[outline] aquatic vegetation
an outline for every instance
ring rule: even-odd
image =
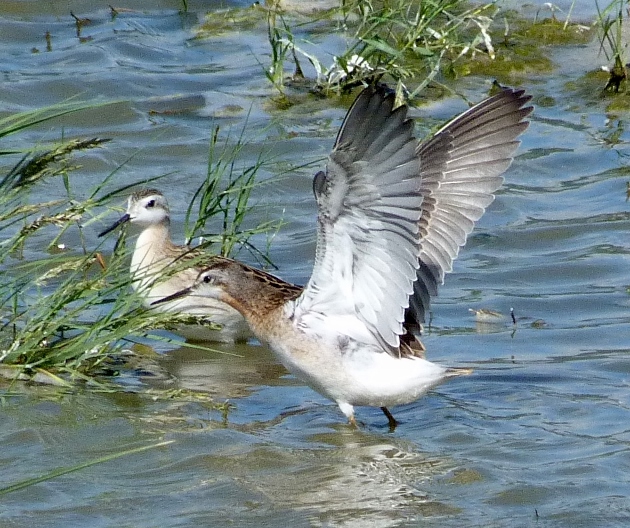
[[[597,3],[598,15],[592,26],[591,32],[595,32],[599,43],[601,62],[592,65],[591,69],[578,79],[567,83],[566,88],[574,92],[580,99],[584,99],[592,103],[597,103],[603,99],[606,103],[606,112],[615,115],[628,112],[630,108],[630,96],[628,91],[627,74],[628,63],[627,48],[627,7],[625,3],[619,0],[612,0],[605,8],[601,9]]]
[[[46,373],[51,382],[64,383],[58,374],[80,377],[99,363],[105,356],[104,352],[114,350],[110,344],[134,329],[137,323],[140,331],[147,328],[151,317],[134,317],[130,302],[121,299],[118,303],[111,292],[116,282],[108,285],[109,276],[124,266],[124,259],[117,255],[107,266],[101,254],[83,247],[76,253],[57,243],[62,234],[71,229],[81,232],[82,224],[89,221],[96,207],[101,206],[107,197],[95,198],[105,182],[94,189],[89,197],[81,201],[75,200],[69,174],[78,167],[70,163],[70,157],[74,152],[101,146],[105,140],[95,138],[86,140],[65,140],[49,149],[27,152],[0,181],[0,224],[2,255],[0,259],[2,282],[0,288],[1,296],[0,363],[19,367],[14,374]],[[43,121],[90,107],[74,105],[70,108],[60,107],[13,116],[3,120],[0,138]],[[58,177],[68,197],[42,203],[31,203],[29,196],[35,186]],[[29,259],[36,236],[49,240],[50,257],[42,259]],[[114,310],[106,312],[103,307],[111,303],[110,294],[113,300]]]
[[[197,30],[197,34],[196,38],[209,38],[236,31],[249,31],[262,26],[265,17],[261,15],[263,8],[255,2],[250,7],[244,8],[229,8],[214,10],[204,20]]]
[[[251,50],[265,75],[278,94],[276,106],[284,109],[294,104],[300,92],[311,91],[325,96],[341,95],[362,84],[380,80],[395,87],[400,101],[412,99],[430,87],[437,88],[442,93],[450,91],[445,83],[461,76],[482,75],[513,83],[526,75],[550,72],[554,67],[550,52],[550,46],[588,44],[596,31],[593,26],[571,21],[572,5],[565,18],[559,18],[560,10],[552,4],[545,4],[531,20],[518,11],[502,9],[497,1],[475,4],[460,0],[438,0],[431,2],[400,0],[347,0],[329,8],[306,10],[287,7],[278,0],[269,0],[246,8],[213,11],[197,29],[197,38],[214,38],[227,32],[247,30],[262,38],[265,31],[269,49],[266,59],[258,50]],[[551,16],[543,17],[548,9]]]
[[[548,50],[553,46],[586,44],[593,39],[593,28],[587,25],[570,22],[569,17],[564,21],[557,19],[553,13],[551,18],[528,20],[512,10],[498,14],[490,31],[491,37],[495,45],[495,55],[493,59],[483,54],[477,54],[466,60],[453,65],[452,73],[456,76],[471,75],[484,75],[496,78],[503,82],[515,82],[527,75],[535,75],[551,72],[555,67]]]
[[[257,204],[252,204],[250,199],[254,188],[269,182],[259,180],[259,172],[272,158],[271,152],[261,152],[253,164],[237,168],[237,162],[243,149],[247,144],[243,137],[247,126],[246,121],[234,145],[229,144],[231,139],[229,135],[223,139],[223,145],[219,144],[220,126],[215,127],[210,139],[207,174],[205,179],[195,192],[186,212],[186,244],[190,244],[195,238],[202,244],[214,243],[219,245],[213,252],[225,256],[233,255],[240,249],[245,249],[260,263],[266,265],[272,264],[268,257],[268,252],[270,241],[283,224],[282,218],[261,222],[251,227],[246,227],[246,221]],[[250,242],[250,238],[262,234],[267,236],[266,250],[261,250]],[[220,233],[208,233],[206,226],[210,218],[215,222],[218,217],[221,221]],[[197,211],[193,222],[193,210],[196,206]]]
[[[293,58],[298,78],[303,75],[298,56],[308,61],[315,70],[314,88],[325,94],[340,93],[360,84],[382,78],[388,82],[396,85],[398,92],[409,91],[412,97],[423,90],[429,83],[463,57],[480,52],[494,58],[494,49],[489,30],[494,12],[494,4],[490,3],[474,6],[460,0],[442,0],[435,2],[411,2],[404,0],[389,0],[377,2],[355,0],[342,3],[341,7],[313,16],[310,22],[291,24],[287,21],[287,15],[274,4],[269,9],[268,22],[272,61],[266,71],[274,86],[282,93],[285,82],[284,63],[290,53]],[[298,43],[291,27],[304,32],[309,23],[308,34],[315,35],[326,26],[328,31],[342,31],[348,43],[346,48],[329,63],[306,51]],[[408,82],[418,83],[413,89],[406,86]]]
[[[103,207],[128,192],[134,183],[106,192],[115,171],[89,191],[75,189],[71,173],[79,168],[71,158],[76,152],[101,147],[107,140],[93,138],[89,139],[65,139],[50,147],[27,150],[0,180],[0,362],[2,377],[35,379],[61,385],[123,370],[136,344],[148,341],[169,345],[173,340],[159,331],[190,321],[177,315],[156,313],[141,308],[141,301],[130,288],[129,255],[122,235],[112,255],[106,259],[99,247],[89,248],[82,235],[82,227],[102,218],[107,213]],[[255,165],[237,174],[235,160],[244,143],[241,137],[234,149],[217,148],[219,133],[217,128],[212,139],[208,175],[194,196],[199,199],[200,217],[189,230],[190,237],[202,235],[206,220],[221,213],[225,232],[215,237],[220,244],[222,254],[229,254],[243,246],[262,258],[266,253],[257,249],[250,241],[251,236],[276,229],[276,223],[256,225],[241,232],[241,228],[250,210],[249,200],[257,171],[264,163],[263,153]],[[97,105],[64,105],[49,109],[11,116],[0,121],[0,139],[46,120],[61,116],[68,112],[91,108]],[[36,186],[58,181],[66,196],[43,203],[33,202],[29,196]],[[69,248],[61,242],[65,235],[80,241],[79,248]],[[49,256],[40,257],[42,240],[47,240]],[[6,156],[20,154],[8,149],[0,153]],[[192,203],[187,216],[192,218]]]
[[[555,66],[551,58],[550,48],[554,46],[588,44],[596,33],[593,25],[571,21],[573,3],[566,16],[552,3],[540,8],[533,20],[514,10],[504,10],[496,1],[477,5],[459,0],[442,0],[431,2],[400,0],[367,1],[349,0],[336,7],[308,13],[283,8],[280,1],[270,0],[263,5],[211,13],[198,31],[198,38],[205,38],[229,31],[243,27],[262,31],[261,24],[265,19],[269,54],[268,62],[254,52],[267,78],[278,93],[277,106],[286,108],[295,102],[296,91],[313,91],[327,96],[342,94],[361,84],[381,80],[395,87],[400,99],[412,99],[430,87],[441,87],[443,92],[449,90],[443,84],[458,77],[472,75],[490,76],[506,83],[517,82],[525,76],[551,72]],[[332,34],[338,35],[335,44],[339,49],[332,55],[329,43],[324,51],[321,39]]]
[[[601,49],[609,63],[602,68],[609,73],[609,79],[605,86],[604,90],[608,90],[618,93],[623,84],[623,93],[627,92],[627,58],[626,53],[627,43],[623,43],[624,37],[623,31],[624,19],[624,12],[626,8],[626,3],[621,0],[613,0],[604,10],[600,10],[598,4],[598,18],[596,22]]]

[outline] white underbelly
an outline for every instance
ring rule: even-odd
[[[333,343],[326,346],[320,341],[309,340],[305,335],[302,340],[295,339],[291,342],[286,341],[270,343],[272,349],[284,365],[290,372],[320,393],[333,401],[360,406],[389,406],[412,402],[445,379],[446,368],[419,358],[397,358],[385,352],[376,351],[368,346],[362,347],[356,345],[354,349],[344,354]]]

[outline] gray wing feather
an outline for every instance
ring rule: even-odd
[[[416,276],[420,246],[419,231],[422,203],[421,184],[412,121],[406,119],[406,106],[393,109],[394,96],[381,87],[368,87],[361,93],[349,111],[339,133],[324,173],[317,173],[312,186],[318,203],[318,230],[316,255],[313,273],[302,295],[296,302],[296,313],[318,313],[328,315],[356,315],[377,342],[392,354],[397,354],[404,317]],[[357,329],[348,328],[349,334]]]
[[[510,165],[519,143],[516,139],[527,127],[528,123],[525,119],[534,109],[525,106],[531,98],[521,90],[505,89],[500,93],[483,101],[447,124],[432,137],[419,145],[417,151],[420,158],[420,169],[422,176],[423,212],[420,220],[421,240],[420,261],[408,315],[417,322],[424,321],[425,314],[429,309],[431,297],[437,295],[438,285],[443,283],[445,273],[452,271],[453,262],[477,221],[494,199],[493,193],[499,188],[503,180],[502,175]]]

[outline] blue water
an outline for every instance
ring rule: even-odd
[[[414,404],[392,409],[401,425],[391,434],[379,409],[359,409],[360,430],[349,429],[337,407],[285,373],[266,349],[256,346],[216,347],[236,357],[182,347],[161,355],[154,366],[162,375],[121,382],[126,391],[108,395],[89,389],[66,391],[43,386],[4,386],[0,418],[0,482],[5,485],[130,448],[173,439],[173,444],[64,475],[1,497],[0,526],[418,526],[626,526],[630,520],[630,400],[630,210],[625,183],[630,180],[627,115],[606,115],[606,100],[584,98],[566,84],[604,63],[595,44],[552,51],[557,70],[518,81],[539,103],[515,161],[496,200],[479,223],[436,300],[424,341],[430,359],[447,365],[474,367],[475,373],[442,386]],[[282,215],[286,223],[271,243],[271,255],[283,278],[301,283],[308,279],[312,262],[316,211],[309,180],[330,149],[345,110],[335,102],[311,99],[284,111],[269,102],[274,93],[260,69],[268,60],[265,25],[196,39],[196,30],[206,11],[219,7],[216,2],[198,2],[183,16],[178,2],[162,2],[150,12],[141,6],[112,20],[107,10],[84,2],[70,6],[78,16],[92,19],[79,40],[66,3],[17,2],[0,6],[0,49],[2,53],[2,115],[55,103],[70,97],[120,101],[115,105],[78,113],[2,141],[4,147],[53,141],[63,137],[112,137],[106,147],[79,155],[83,168],[71,176],[74,191],[81,196],[123,163],[109,187],[176,171],[156,184],[167,194],[173,213],[174,238],[184,241],[184,210],[205,173],[210,132],[219,123],[223,139],[243,133],[249,143],[242,153],[244,166],[268,148],[277,156],[261,173],[262,178],[284,177],[259,189],[253,221]],[[419,136],[467,107],[454,97],[413,110]],[[519,323],[477,324],[467,309],[486,308],[507,314],[512,307]],[[466,78],[456,87],[472,101],[484,98],[492,79]],[[85,224],[84,235],[93,247],[102,242],[95,235],[118,215],[113,210],[103,218]],[[41,199],[66,196],[58,181],[40,187]],[[209,404],[208,397],[232,404],[226,418]],[[41,234],[41,246],[26,250],[29,258],[41,257],[48,241]],[[68,233],[63,240],[71,251],[79,246],[78,233]],[[154,388],[190,389],[166,399]],[[52,32],[52,51],[46,52],[45,31]],[[333,47],[337,40],[323,36],[321,45]],[[286,167],[314,163],[285,175]],[[618,140],[609,139],[620,128]]]

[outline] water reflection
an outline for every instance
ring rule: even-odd
[[[371,435],[352,433],[345,431],[317,435],[312,438],[313,443],[329,444],[324,449],[278,450],[270,446],[262,447],[239,457],[230,457],[230,465],[226,468],[225,457],[209,460],[209,464],[216,462],[233,478],[250,491],[262,496],[271,508],[293,511],[307,519],[312,526],[333,526],[354,527],[365,526],[382,527],[399,526],[402,520],[411,521],[433,516],[440,516],[459,512],[457,508],[432,496],[423,487],[424,482],[443,476],[453,469],[452,463],[419,453],[405,442],[385,443]],[[269,459],[274,461],[273,467],[269,467]]]
[[[263,385],[277,385],[280,377],[286,375],[286,370],[276,362],[270,351],[265,347],[242,344],[232,345],[224,345],[216,343],[207,343],[202,345],[210,350],[204,350],[184,346],[170,352],[160,360],[160,365],[179,388],[205,392],[218,398],[227,399],[241,398],[250,395],[253,388]]]

